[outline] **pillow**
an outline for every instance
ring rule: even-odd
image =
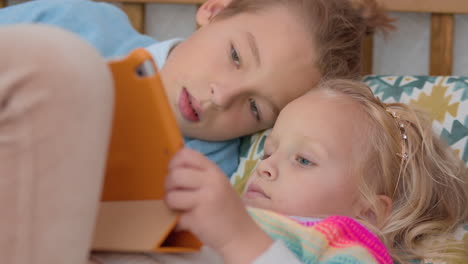
[[[383,102],[400,102],[418,106],[428,111],[433,118],[433,127],[436,133],[446,140],[451,147],[468,166],[468,77],[448,76],[400,76],[378,75],[369,75],[363,80]],[[231,177],[231,182],[238,193],[241,193],[250,174],[256,165],[262,155],[265,138],[270,133],[269,129],[250,136],[245,137],[241,140],[240,161],[238,168]],[[455,236],[457,239],[465,241],[466,248],[468,249],[468,222],[457,229]]]
[[[467,165],[468,162],[468,77],[444,76],[381,76],[375,75],[364,78],[364,82],[366,82],[378,97],[384,102],[400,102],[418,106],[426,110],[433,118],[433,127],[436,133],[440,135],[454,150]]]

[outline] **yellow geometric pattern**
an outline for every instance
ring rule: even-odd
[[[244,177],[243,176],[248,175],[252,174],[251,173],[255,168],[257,164],[258,160],[254,158],[255,151],[251,151],[246,159],[243,167],[243,171],[241,173],[242,176],[237,177],[234,174],[234,188],[238,194],[242,194],[242,192],[243,192],[248,179],[248,176]],[[257,149],[262,137],[260,136],[258,137],[257,137],[253,144],[252,148],[256,150]]]
[[[446,113],[448,113],[452,116],[456,118],[460,102],[457,102],[450,105],[450,101],[453,95],[445,96],[447,91],[449,87],[443,85],[444,77],[438,84],[433,86],[432,90],[430,95],[426,95],[425,93],[421,93],[418,99],[416,100],[411,99],[410,104],[416,105],[428,111],[433,119],[443,123],[445,119]]]
[[[244,190],[246,184],[251,173],[256,167],[260,159],[261,155],[263,155],[263,150],[260,146],[260,142],[269,134],[269,130],[265,130],[252,136],[252,142],[248,152],[248,154],[245,158],[243,157],[240,158],[240,163],[237,170],[231,177],[231,181],[236,192],[241,195]]]

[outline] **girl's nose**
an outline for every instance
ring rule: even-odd
[[[271,181],[277,179],[278,174],[277,170],[272,161],[268,160],[269,161],[266,160],[262,161],[261,161],[259,165],[257,167],[257,172],[259,176]]]

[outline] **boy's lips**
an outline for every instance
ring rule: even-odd
[[[186,88],[184,87],[179,98],[178,105],[179,110],[184,118],[185,119],[191,122],[198,122],[200,121],[201,109],[194,97],[191,96],[188,92]]]
[[[271,197],[267,195],[263,189],[259,186],[255,184],[250,184],[244,194],[246,197],[247,198],[255,198],[257,197],[271,199]]]

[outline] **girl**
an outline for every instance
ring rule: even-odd
[[[400,103],[384,104],[374,96],[368,87],[357,81],[333,80],[325,83],[289,104],[282,111],[271,133],[265,142],[263,158],[249,179],[240,200],[218,168],[195,151],[183,150],[172,160],[166,186],[166,202],[171,208],[181,211],[180,228],[190,230],[222,257],[225,263],[329,263],[393,263],[385,249],[369,231],[379,237],[394,260],[402,263],[429,258],[433,260],[466,259],[466,250],[449,236],[458,224],[468,220],[468,174],[464,163],[432,132],[431,124],[422,113]],[[250,209],[250,217],[244,205],[271,211],[267,212]],[[455,247],[461,250],[453,253],[446,249]]]

